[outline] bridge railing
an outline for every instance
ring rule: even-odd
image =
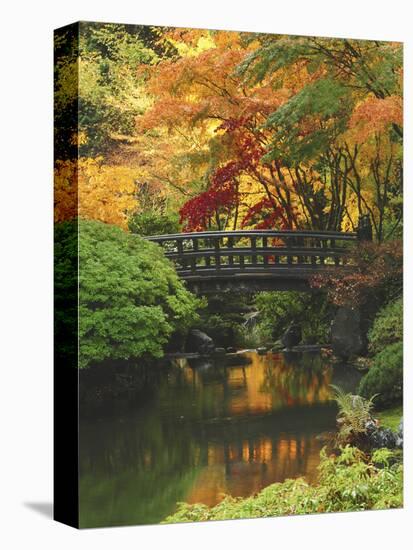
[[[250,271],[270,271],[288,268],[317,270],[332,266],[346,266],[349,248],[357,239],[357,233],[297,231],[246,230],[244,231],[217,231],[173,234],[147,237],[147,239],[162,246],[167,257],[173,261],[179,274],[184,277],[193,274],[206,275],[214,271],[237,272],[245,270]]]

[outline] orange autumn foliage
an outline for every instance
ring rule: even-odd
[[[269,83],[248,90],[241,88],[239,79],[234,76],[235,69],[250,51],[241,49],[229,49],[225,46],[208,49],[196,56],[183,57],[177,60],[167,60],[152,68],[148,82],[148,90],[156,99],[153,106],[138,120],[138,129],[145,130],[164,125],[169,128],[221,121],[231,118],[258,116],[266,117],[288,100],[292,92],[286,88],[275,90]]]
[[[403,125],[403,106],[402,97],[393,95],[382,99],[371,96],[367,97],[364,101],[357,105],[352,114],[349,123],[349,128],[354,130],[354,140],[359,143],[363,143],[368,138],[375,133],[379,133],[387,129],[388,126],[392,124]]]

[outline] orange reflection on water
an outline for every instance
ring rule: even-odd
[[[288,356],[280,354],[267,354],[262,356],[252,352],[247,354],[251,362],[246,365],[223,367],[206,366],[199,368],[184,367],[185,379],[192,384],[202,396],[213,387],[215,395],[219,395],[222,407],[220,413],[216,407],[210,409],[219,415],[209,425],[208,418],[204,418],[208,425],[214,426],[214,439],[207,441],[207,451],[198,476],[185,499],[189,503],[201,502],[211,506],[222,500],[224,493],[235,497],[254,494],[270,484],[301,476],[312,482],[316,477],[321,443],[308,428],[301,428],[302,433],[297,433],[288,422],[285,411],[297,411],[295,418],[306,415],[306,409],[299,408],[326,402],[330,399],[332,372],[331,366],[322,363],[319,356]],[[288,434],[277,430],[281,426],[290,426]],[[248,437],[243,430],[249,430]]]
[[[321,366],[319,356],[306,356],[306,366],[302,366],[302,359],[297,362],[286,360],[283,354],[273,354],[259,355],[254,352],[245,352],[250,361],[248,365],[233,366],[222,369],[222,381],[214,383],[221,386],[222,398],[229,402],[229,413],[236,414],[253,414],[262,413],[288,406],[305,405],[329,401],[331,394],[332,369],[326,365]],[[206,385],[205,377],[207,372],[190,367],[186,359],[181,359],[180,366],[185,380],[202,393]]]
[[[202,503],[212,506],[219,502],[226,493],[235,497],[255,494],[270,484],[303,475],[310,483],[315,480],[321,445],[315,438],[303,436],[300,438],[284,436],[277,441],[265,438],[255,442],[244,440],[241,447],[234,446],[222,447],[218,445],[208,449],[208,465],[202,469],[185,500],[190,503]]]
[[[330,388],[332,372],[330,368],[303,368],[293,363],[287,364],[281,354],[269,354],[262,356],[255,353],[247,353],[251,360],[251,365],[240,367],[230,367],[228,375],[228,385],[232,392],[230,410],[231,414],[250,413],[254,414],[262,413],[287,406],[303,405],[329,401],[331,394]]]

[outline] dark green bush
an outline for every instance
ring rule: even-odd
[[[331,307],[327,302],[324,295],[304,292],[290,291],[284,292],[265,292],[261,293],[256,296],[256,307],[260,310],[259,321],[260,327],[263,332],[272,334],[274,339],[279,339],[291,322],[297,322],[302,326],[303,342],[310,344],[327,342],[329,338],[329,327],[332,314],[330,311]]]
[[[401,341],[403,337],[403,304],[402,297],[384,306],[376,316],[374,323],[368,335],[370,350],[374,353],[378,353],[390,344]]]
[[[200,314],[200,320],[196,327],[210,336],[218,347],[227,347],[232,346],[245,347],[245,343],[241,335],[245,319],[245,314],[254,309],[251,305],[252,296],[248,295],[241,295],[238,293],[218,293],[208,295],[208,305]]]
[[[206,333],[213,339],[216,346],[223,347],[234,346],[237,330],[241,321],[237,319],[236,314],[210,314],[206,316],[204,311],[201,320],[197,325],[197,328]]]
[[[403,345],[401,341],[388,346],[375,356],[372,366],[360,382],[358,394],[366,398],[371,398],[374,394],[378,394],[374,401],[375,406],[383,408],[395,404],[402,402],[403,388]]]
[[[75,365],[77,361],[78,346],[77,341],[78,295],[78,282],[77,278],[78,266],[78,226],[77,222],[55,224],[54,233],[54,319],[55,353],[56,359]]]

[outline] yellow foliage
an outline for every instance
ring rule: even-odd
[[[172,44],[176,47],[178,51],[181,56],[196,56],[203,51],[213,48],[215,45],[213,40],[210,35],[206,34],[199,37],[197,41],[195,46],[184,42],[180,42],[171,40]]]
[[[90,159],[86,158],[78,161],[58,161],[55,172],[55,222],[59,222],[77,217],[97,220],[107,223],[114,224],[126,229],[128,216],[137,209],[139,205],[136,195],[136,179],[140,172],[135,168],[131,168],[126,166],[106,165],[102,163],[101,159]]]

